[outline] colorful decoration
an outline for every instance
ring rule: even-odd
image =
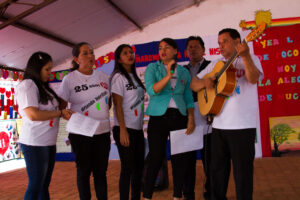
[[[270,11],[270,10],[265,11],[261,10],[257,11],[256,12],[255,22],[256,26],[257,26],[263,22],[264,22],[268,25],[266,26],[270,26],[272,21],[272,15]]]
[[[23,78],[22,72],[17,71],[2,69],[0,71],[0,78],[2,78],[6,80],[13,81],[19,81],[17,80],[21,81]]]
[[[0,82],[0,119],[15,119],[20,118],[20,115],[18,113],[18,107],[15,96],[15,88],[18,83],[18,82],[13,81],[9,81],[5,80]]]
[[[9,146],[9,137],[7,133],[3,131],[1,132],[0,133],[0,155],[2,155],[3,156],[7,150]]]
[[[49,79],[50,83],[61,82],[65,75],[66,76],[69,72],[71,70],[60,70],[62,71],[51,72],[50,77]]]
[[[19,81],[22,81],[23,79],[23,74],[21,72],[19,75]]]
[[[18,142],[17,144],[18,136],[19,136],[17,130],[16,125],[16,121],[12,121],[12,120],[5,121],[1,120],[0,123],[0,162],[3,161],[19,158],[21,157],[20,148]]]
[[[2,78],[7,79],[9,75],[9,72],[6,70],[2,69]]]
[[[244,29],[252,29],[256,27],[256,25],[263,21],[267,23],[268,27],[281,26],[285,26],[297,24],[300,24],[300,17],[284,18],[276,19],[272,19],[271,17],[272,15],[270,11],[269,10],[265,11],[261,10],[257,10],[259,11],[256,11],[255,21],[249,21],[241,20],[239,26]]]
[[[299,44],[300,24],[296,24],[290,26],[272,27],[267,29],[262,37],[253,42],[254,53],[260,59],[264,73],[264,79],[258,82],[258,93],[260,120],[260,128],[262,135],[261,139],[262,143],[262,150],[263,156],[271,156],[270,131],[269,118],[273,117],[290,116],[300,116],[300,101],[299,94],[300,73]]]
[[[16,81],[18,80],[19,76],[19,72],[13,72],[13,80]]]

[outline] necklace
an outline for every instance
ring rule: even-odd
[[[92,71],[92,74],[88,75],[81,73],[83,72],[77,71],[78,73],[79,78],[82,82],[87,83],[89,79],[92,75],[93,73]]]

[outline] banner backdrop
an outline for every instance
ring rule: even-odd
[[[260,58],[264,72],[264,79],[258,83],[258,88],[260,115],[260,125],[262,136],[262,150],[263,156],[271,156],[270,132],[269,127],[269,117],[292,116],[300,115],[300,103],[299,99],[300,91],[300,57],[299,53],[300,41],[299,34],[300,36],[300,24],[281,27],[272,27],[266,30],[261,38],[256,41],[253,45],[255,54]]]

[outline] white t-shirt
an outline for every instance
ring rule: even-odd
[[[171,80],[170,78],[171,90],[174,90],[175,86],[176,88],[177,78],[177,67],[176,67],[173,74],[172,75]],[[169,103],[168,108],[178,108],[173,98],[174,97],[171,97]],[[166,69],[167,69],[167,65],[164,65]]]
[[[212,126],[213,128],[224,129],[237,129],[256,128],[257,126],[258,98],[257,89],[257,85],[249,83],[246,77],[244,68],[242,58],[238,57],[233,64],[237,71],[236,74],[237,79],[236,88],[232,95],[226,100],[222,109],[218,116],[215,116]],[[223,60],[225,59],[220,59],[213,62],[196,76],[201,79],[203,76],[212,71],[217,61]],[[263,79],[263,72],[261,64],[259,60],[255,55],[251,55],[253,62],[260,72],[260,80]]]
[[[93,74],[89,75],[85,75],[76,70],[65,76],[60,87],[58,91],[58,95],[63,99],[71,104],[70,110],[86,115],[100,121],[100,125],[95,134],[99,134],[111,131],[110,130],[109,121],[109,107],[108,103],[110,94],[109,91],[109,81],[107,75],[100,71],[93,70]]]
[[[142,130],[143,126],[144,110],[144,98],[145,92],[143,88],[136,82],[132,74],[129,74],[134,85],[133,87],[128,81],[125,76],[120,74],[121,73],[118,73],[113,76],[111,83],[111,93],[114,93],[119,95],[123,97],[122,108],[123,106],[124,117],[125,123],[127,128],[130,128],[138,130]],[[117,121],[115,106],[114,109],[114,124],[118,126],[119,126],[118,119]]]
[[[49,111],[54,110],[58,110],[58,104],[57,100],[53,97],[53,100],[48,102],[46,105],[39,103],[39,92],[37,87],[35,83],[30,79],[26,79],[17,85],[16,92],[16,97],[19,107],[19,112],[22,117],[22,130],[19,138],[19,142],[23,144],[35,146],[51,146],[56,144],[56,142],[58,131],[59,121],[57,117],[53,119],[44,121],[33,121],[28,118],[24,110],[25,108],[30,107],[35,107],[41,110],[47,110]]]

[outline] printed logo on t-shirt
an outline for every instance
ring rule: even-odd
[[[50,119],[49,124],[50,127],[53,127],[54,120],[52,119]]]
[[[108,84],[104,82],[100,82],[100,86],[101,86],[106,89],[108,89]]]
[[[240,94],[240,86],[238,84],[235,89],[237,94]]]
[[[88,90],[88,88],[87,84],[83,84],[85,85],[77,86],[74,87],[75,93]]]
[[[104,91],[99,95],[97,96],[88,103],[81,108],[82,113],[83,112],[89,108],[89,107],[93,105],[97,102],[98,104],[98,101],[104,97],[108,94],[108,93],[107,89],[106,91]],[[97,110],[100,110],[100,102],[99,105],[99,109]]]
[[[130,90],[137,89],[137,87],[136,86],[129,83],[125,85],[127,91]]]
[[[107,83],[103,82],[99,83],[101,84],[93,84],[89,85],[85,84],[77,86],[74,87],[75,93],[77,93],[83,91],[87,91],[89,88],[100,87],[100,86],[106,89],[107,91],[108,87]]]
[[[143,104],[142,101],[143,103],[144,97],[145,96],[141,96],[141,98],[137,100],[134,104],[130,106],[130,109],[133,110],[134,108],[134,115],[137,116],[138,116],[138,112],[136,107],[140,104],[142,103],[141,107],[142,108],[143,108]],[[142,110],[143,112],[143,109]]]
[[[185,81],[183,80],[181,80],[182,85],[185,85]]]
[[[138,112],[136,108],[134,111],[136,117],[137,115],[138,117]]]
[[[96,108],[99,112],[101,110],[100,106],[100,102],[99,101],[96,105]]]
[[[138,110],[136,108],[134,111],[135,116],[138,117]],[[141,112],[144,112],[144,104],[142,102],[141,107]]]
[[[245,70],[243,69],[238,69],[237,68],[236,73],[237,78],[241,78],[241,77],[245,76]]]

